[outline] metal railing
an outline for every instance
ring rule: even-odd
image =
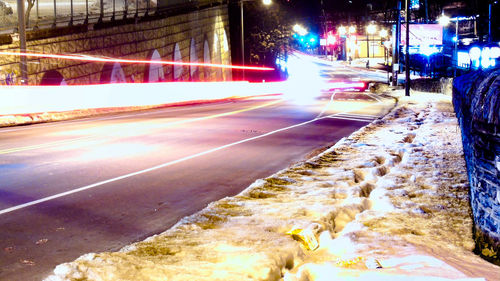
[[[149,16],[162,15],[168,15],[176,12],[193,10],[222,4],[226,4],[229,0],[27,0],[26,6],[26,30],[28,31],[78,25],[92,24],[117,21],[139,20]],[[16,0],[0,0],[0,34],[12,34],[18,32],[17,4]]]

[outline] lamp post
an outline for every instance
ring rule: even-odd
[[[255,0],[240,0],[240,10],[241,30],[241,52],[242,66],[245,66],[245,59],[244,40],[244,2],[249,2]],[[262,3],[267,6],[271,4],[273,2],[270,0],[262,0]],[[245,71],[246,70],[242,69],[242,80],[245,80]]]
[[[457,57],[458,37],[458,29],[459,21],[458,17],[454,19],[455,21],[455,29],[454,46],[453,61],[455,61],[453,67],[453,75],[455,78],[456,74],[456,65]],[[452,20],[451,18],[443,14],[438,20],[439,24],[444,27],[449,25],[449,24]]]
[[[376,26],[373,24],[371,24],[367,26],[367,30],[368,36],[367,35],[368,41],[368,46],[369,48],[370,43],[369,45],[369,35],[373,35],[376,31]],[[372,48],[372,57],[374,54],[374,52]],[[369,56],[369,51],[368,52],[368,58]],[[368,50],[370,49],[368,48],[366,49]]]
[[[348,56],[349,64],[350,64],[355,55],[355,48],[353,48],[354,45],[356,40],[355,39],[356,27],[354,26],[349,26],[348,31],[348,37],[349,41],[348,46]]]
[[[382,42],[388,35],[388,31],[384,29],[381,29],[379,33],[379,35],[381,39]],[[384,47],[384,62],[387,66],[387,52],[385,44]]]
[[[343,26],[339,26],[341,27],[338,27],[337,31],[339,35],[340,42],[342,43],[341,48],[341,56],[342,58],[347,60],[347,37],[346,39],[347,28]]]
[[[406,38],[405,43],[406,41],[405,50],[405,96],[410,96],[411,81],[410,76],[410,57],[409,53],[410,39],[410,25],[409,25],[411,17],[410,16],[410,10],[409,8],[410,4],[410,0],[406,0],[406,14],[405,12],[406,22]]]
[[[457,50],[459,38],[458,40],[458,30],[459,22],[458,17],[455,22],[455,33],[454,42],[455,40],[454,49],[454,59],[455,63],[454,68],[454,72],[453,76],[456,77],[456,71],[458,64],[458,50]]]
[[[25,11],[24,0],[17,0],[18,23],[20,44],[20,52],[26,52],[26,30],[25,15]],[[28,81],[27,60],[26,56],[21,56],[20,59],[20,64],[21,82],[23,85],[27,85]]]
[[[384,52],[384,65],[388,66],[389,65],[388,58],[388,54],[386,41],[384,41],[387,36],[388,38],[388,31],[385,29],[381,29],[379,33],[380,38],[381,36],[381,41],[383,46]],[[389,74],[390,70],[387,71],[388,84],[390,84],[390,78],[389,80],[390,75]]]
[[[369,24],[366,29],[367,33],[367,55],[368,59],[367,63],[367,67],[369,67],[369,59],[370,55],[369,51],[370,45],[369,35],[371,35],[375,33],[376,31],[376,26],[372,24]],[[374,52],[374,51],[372,48],[372,56]]]

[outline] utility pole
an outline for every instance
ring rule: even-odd
[[[488,42],[491,43],[492,41],[492,36],[491,25],[492,9],[492,5],[493,5],[490,1],[489,5],[489,9],[488,26]]]
[[[241,37],[241,54],[242,66],[246,65],[245,64],[245,59],[244,40],[244,13],[243,0],[240,0],[240,11]],[[245,71],[246,70],[242,69],[242,80],[245,80]]]
[[[455,23],[455,35],[454,54],[454,60],[453,58],[454,68],[453,77],[456,77],[456,75],[458,64],[458,45],[459,39],[458,34],[459,28],[459,18],[457,15]]]
[[[428,0],[426,0],[424,1],[425,9],[425,23],[428,23],[429,19],[428,12]]]
[[[368,61],[370,56],[370,50],[369,52],[370,47],[369,44],[370,46],[369,41],[369,35],[368,31],[366,31],[367,41],[367,55]]]
[[[395,36],[394,40],[393,53],[393,78],[392,85],[396,87],[398,83],[399,63],[400,41],[401,35],[401,0],[398,0],[396,18],[396,31],[394,35]]]
[[[21,53],[26,53],[26,36],[25,13],[25,9],[24,0],[17,0],[18,22],[19,28],[20,50]],[[28,83],[27,59],[27,57],[21,54],[20,59],[21,84],[27,85]]]
[[[405,96],[410,96],[410,88],[411,84],[410,77],[410,59],[409,50],[410,38],[409,34],[410,34],[409,28],[410,28],[409,24],[410,20],[410,10],[409,8],[410,0],[406,0],[406,35],[405,56],[405,70],[406,74],[405,87]]]

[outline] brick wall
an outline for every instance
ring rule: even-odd
[[[176,44],[183,62],[190,62],[194,56],[198,62],[205,62],[205,58],[209,58],[211,62],[231,63],[230,50],[228,14],[227,4],[206,9],[165,18],[144,20],[140,22],[117,25],[112,24],[97,26],[74,27],[75,32],[67,35],[57,36],[57,30],[49,38],[28,40],[27,45],[27,51],[59,54],[72,53],[79,53],[120,58],[149,60],[156,49],[162,60],[174,60]],[[126,82],[143,82],[150,65],[140,64],[122,64],[118,66],[110,65],[106,66],[102,63],[43,58],[28,58],[29,85],[39,85],[48,71],[57,71],[63,77],[67,84],[96,84],[110,79],[110,71],[115,67],[114,75],[120,76],[121,71],[117,71],[121,66]],[[212,68],[200,69],[191,72],[188,66],[179,67],[176,73],[180,73],[179,77],[174,77],[174,66],[162,66],[166,81],[179,80],[185,81],[192,80],[212,81],[217,80],[231,80],[231,71]],[[19,57],[11,56],[0,56],[0,84],[20,84]],[[0,50],[19,50],[19,41],[8,45],[1,45]],[[204,51],[207,45],[209,50]]]
[[[473,213],[474,225],[473,233],[476,244],[475,252],[492,262],[500,265],[500,69],[476,72],[456,78],[453,84],[453,97],[455,110],[462,130],[462,137],[464,152],[471,189],[470,196],[470,201]]]

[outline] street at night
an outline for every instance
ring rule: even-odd
[[[497,17],[500,5],[497,0],[319,0],[87,0],[0,0],[0,280],[88,281],[184,280],[321,281],[331,280],[398,281],[500,281],[500,28]]]
[[[302,160],[315,151],[333,144],[338,140],[386,113],[394,104],[394,98],[374,98],[369,94],[354,92],[343,93],[343,98],[329,100],[333,93],[324,92],[307,104],[297,104],[295,100],[287,100],[286,96],[177,107],[54,123],[2,129],[2,243],[2,249],[11,249],[2,258],[2,264],[10,265],[2,273],[6,278],[27,279],[31,276],[43,277],[58,264],[76,258],[84,253],[118,249],[127,244],[165,230],[183,217],[199,210],[214,200],[237,194],[254,181]],[[339,70],[346,79],[345,68],[338,65]],[[351,70],[350,77],[358,72]]]

